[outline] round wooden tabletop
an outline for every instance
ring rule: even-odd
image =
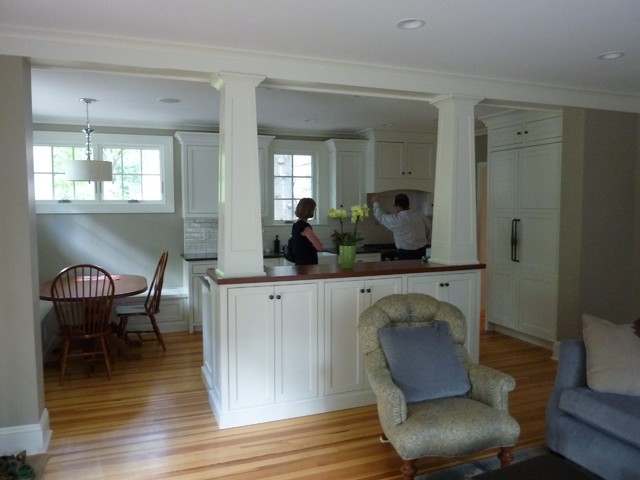
[[[147,282],[146,277],[138,275],[122,274],[115,274],[111,276],[113,277],[115,289],[114,296],[116,298],[132,296],[146,291],[147,287]],[[51,295],[51,286],[53,279],[40,285],[39,294],[39,298],[43,300],[52,300]]]

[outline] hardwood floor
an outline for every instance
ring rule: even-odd
[[[44,476],[45,480],[92,479],[166,479],[197,480],[220,479],[242,480],[289,479],[399,479],[399,459],[391,446],[378,441],[380,430],[375,406],[371,406],[245,427],[219,430],[210,409],[200,376],[201,354],[201,335],[184,333],[165,334],[167,353],[153,342],[140,347],[144,360],[118,360],[113,366],[113,378],[109,382],[101,366],[88,378],[85,365],[72,365],[63,387],[58,386],[58,373],[56,367],[45,369],[45,404],[48,409],[53,436],[48,452],[50,456]],[[511,412],[521,424],[522,433],[517,449],[543,443],[544,436],[544,409],[555,377],[556,363],[551,359],[549,351],[494,332],[483,332],[481,336],[481,362],[511,374],[516,378],[517,387],[510,397]],[[417,464],[420,474],[469,459],[422,459]],[[479,456],[493,456],[496,452],[490,451]]]

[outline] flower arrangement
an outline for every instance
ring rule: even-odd
[[[357,229],[358,223],[369,216],[369,207],[364,203],[363,205],[355,205],[351,207],[351,223],[355,225],[352,233],[348,232],[344,232],[344,221],[347,215],[346,210],[333,208],[329,209],[328,214],[329,218],[335,218],[339,219],[340,225],[340,231],[335,230],[331,235],[331,237],[336,247],[350,245],[354,246],[364,238],[358,236]]]

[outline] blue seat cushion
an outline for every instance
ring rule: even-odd
[[[640,449],[640,397],[633,396],[598,392],[584,387],[566,389],[561,395],[559,406],[562,411],[593,427],[634,446]]]
[[[391,327],[380,328],[378,336],[394,382],[403,391],[407,403],[414,403],[441,398],[465,395],[470,389],[469,377],[456,351],[446,322],[434,322],[423,326]]]

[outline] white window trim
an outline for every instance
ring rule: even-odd
[[[36,200],[36,214],[81,214],[104,213],[175,213],[174,182],[173,136],[165,136],[119,134],[94,133],[91,138],[92,150],[97,153],[103,144],[140,148],[149,147],[160,148],[162,161],[164,187],[164,201],[154,202],[130,202],[126,201],[116,202],[112,201],[99,203],[76,201],[68,203],[61,203],[56,200]],[[82,133],[46,131],[33,131],[33,145],[71,145],[84,148],[84,138]]]

